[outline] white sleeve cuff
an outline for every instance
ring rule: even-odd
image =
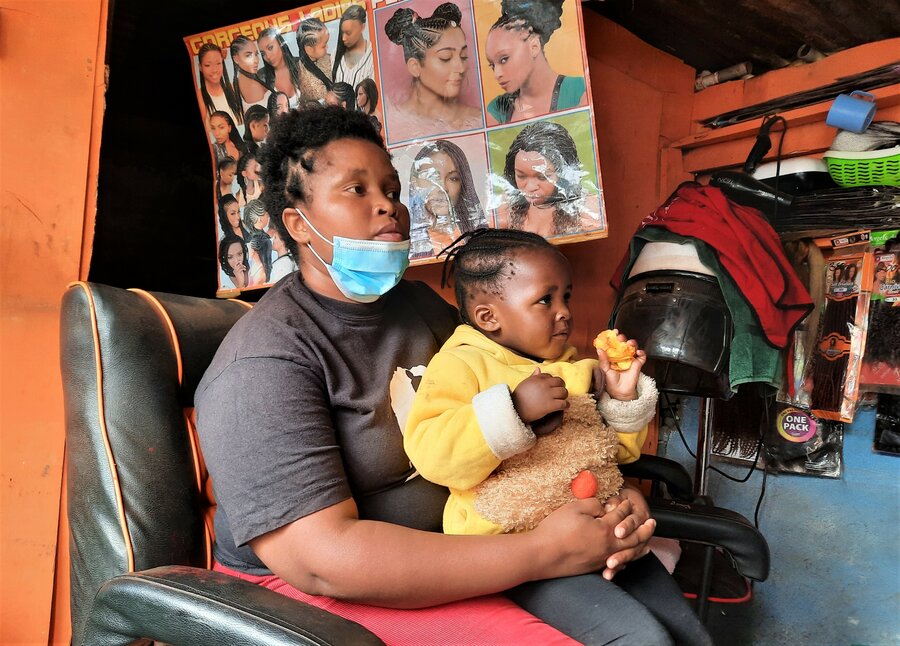
[[[658,394],[654,379],[641,372],[637,386],[638,399],[630,401],[623,401],[612,399],[606,391],[600,396],[597,407],[609,426],[613,427],[617,433],[638,433],[646,426],[656,413]]]
[[[536,443],[536,437],[529,427],[520,418],[513,404],[509,387],[505,384],[497,384],[474,396],[472,400],[473,409],[483,435],[489,447],[496,457],[503,460],[528,450]]]

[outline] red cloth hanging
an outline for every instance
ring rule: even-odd
[[[794,329],[813,308],[812,299],[785,256],[780,239],[759,210],[740,205],[728,199],[719,188],[686,181],[667,201],[641,223],[638,230],[652,226],[661,227],[678,235],[699,239],[709,245],[717,254],[722,267],[733,279],[756,314],[768,341],[778,348],[786,348]],[[611,285],[618,291],[622,283],[624,271],[631,258],[627,251],[611,280]]]

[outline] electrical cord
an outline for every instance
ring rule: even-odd
[[[731,481],[738,483],[746,483],[752,475],[758,464],[764,442],[762,433],[760,433],[760,437],[758,441],[753,464],[742,478],[735,477],[711,465],[707,465],[706,470],[711,470]],[[685,449],[692,458],[696,461],[698,457],[691,449],[688,444],[682,430],[676,414],[667,393],[662,392],[667,407],[673,419],[678,434]],[[764,466],[760,494],[757,501],[754,513],[754,527],[759,530],[759,513],[766,489],[766,484],[768,469]],[[766,423],[769,423],[768,414],[769,408],[767,404],[766,409]]]

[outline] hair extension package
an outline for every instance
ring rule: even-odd
[[[810,392],[810,408],[813,415],[823,419],[847,422],[852,422],[858,398],[862,357],[865,349],[868,320],[870,287],[872,283],[872,255],[868,253],[858,253],[830,257],[825,267],[825,300],[815,344],[804,373],[804,388]]]
[[[764,434],[766,468],[771,471],[809,475],[832,478],[841,478],[842,467],[843,423],[815,416],[807,410],[788,404],[775,401],[771,407],[769,417],[771,421]]]
[[[860,379],[861,389],[865,391],[900,395],[900,230],[872,232],[870,243],[874,264],[866,347]]]

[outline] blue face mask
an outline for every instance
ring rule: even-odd
[[[317,259],[324,265],[335,284],[344,296],[356,302],[367,303],[373,302],[397,285],[409,264],[410,241],[392,242],[373,240],[359,240],[335,236],[333,242],[324,237],[310,222],[299,209],[295,209],[314,233],[333,247],[333,259],[330,265],[324,261],[308,242],[307,245]]]

